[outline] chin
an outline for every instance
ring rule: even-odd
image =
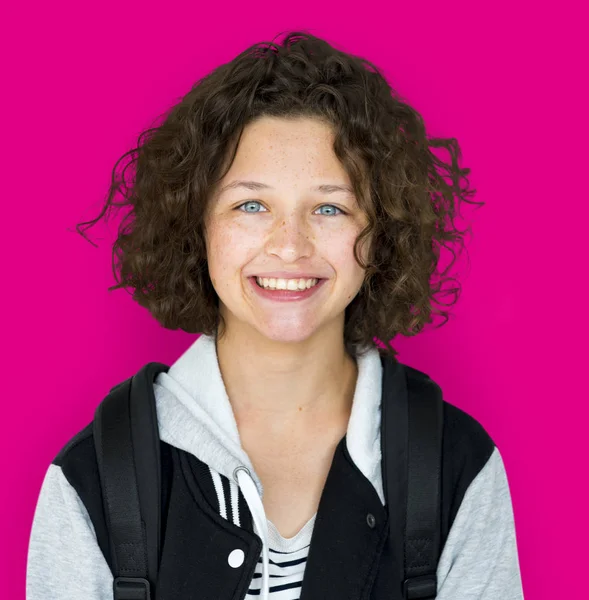
[[[317,325],[305,324],[274,324],[256,328],[261,335],[274,342],[295,343],[304,342],[315,333],[318,329]]]

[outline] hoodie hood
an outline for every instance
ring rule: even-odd
[[[262,487],[249,458],[241,445],[237,424],[222,378],[217,358],[215,341],[213,337],[201,335],[177,360],[166,373],[160,373],[154,383],[154,387],[160,436],[163,441],[190,453],[216,471],[234,481],[234,471],[239,467],[246,467],[251,473],[259,493],[263,493]]]
[[[236,481],[235,470],[244,466],[249,472],[261,497],[263,495],[263,487],[246,452],[242,447],[235,417],[222,377],[217,357],[215,337],[200,335],[175,362],[166,373],[160,373],[154,383],[160,438],[165,442],[190,453],[230,480]],[[379,351],[375,347],[356,357],[358,373],[351,413],[346,436],[346,444],[351,457],[358,468],[373,485],[384,506],[384,496],[380,466],[381,455],[380,440],[380,407],[382,383],[382,366]]]
[[[266,600],[269,596],[269,547],[273,526],[268,523],[263,504],[263,487],[247,454],[242,447],[235,417],[222,377],[217,357],[215,337],[201,335],[179,358],[166,373],[160,373],[154,383],[158,423],[161,440],[191,454],[209,466],[218,497],[224,497],[220,475],[227,477],[230,482],[231,507],[236,507],[239,488],[251,513],[256,532],[262,541],[262,575],[260,598]],[[350,456],[359,469],[375,488],[383,505],[384,496],[380,465],[380,406],[382,379],[382,365],[378,349],[373,348],[356,357],[358,373],[351,413],[346,434],[346,443]],[[313,525],[314,517],[305,525],[304,530]],[[221,507],[222,515],[227,518],[226,509]]]

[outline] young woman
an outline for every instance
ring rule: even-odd
[[[277,43],[256,44],[197,83],[157,128],[149,129],[128,156],[134,169],[132,185],[116,167],[108,200],[94,223],[108,212],[119,192],[130,209],[115,243],[117,287],[127,287],[164,327],[203,334],[153,383],[162,454],[162,551],[155,597],[167,600],[366,598],[396,600],[403,598],[398,556],[388,556],[384,543],[403,516],[392,514],[388,525],[381,464],[382,356],[397,356],[387,342],[398,334],[415,335],[437,314],[448,316],[433,305],[448,278],[432,281],[442,244],[464,242],[453,222],[460,201],[468,201],[473,192],[459,185],[469,170],[457,167],[458,147],[454,139],[428,139],[419,113],[399,99],[373,64],[338,50],[314,36],[296,32]],[[437,600],[515,600],[523,598],[509,488],[500,452],[482,426],[466,413],[444,401],[442,496],[442,550],[437,569]],[[49,467],[41,490],[31,534],[27,572],[27,600],[106,600],[113,597],[110,549],[90,424],[67,444]],[[431,148],[446,148],[452,160],[446,165]]]

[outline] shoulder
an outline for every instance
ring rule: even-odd
[[[444,423],[442,447],[442,463],[444,528],[447,534],[452,525],[469,489],[474,489],[473,483],[489,476],[489,469],[485,468],[492,462],[497,453],[496,445],[487,430],[476,418],[444,399],[443,406]]]
[[[73,457],[87,456],[93,454],[93,422],[92,421],[67,441],[52,462],[55,465],[60,467],[71,462]]]
[[[492,476],[492,463],[496,462],[497,451],[495,442],[482,423],[469,413],[445,399],[441,387],[427,374],[404,364],[411,390],[416,394],[430,393],[432,386],[442,402],[442,414],[443,420],[441,474],[442,478],[442,511],[445,534],[449,531],[468,489],[474,489],[472,485],[475,480],[480,480]]]
[[[107,542],[107,527],[103,516],[102,493],[94,443],[93,422],[91,422],[68,440],[51,463],[59,468],[63,476],[76,493],[86,510],[96,533],[97,540],[105,557],[110,558]]]
[[[102,504],[102,498],[97,460],[94,446],[93,423],[92,421],[71,438],[64,446],[52,462],[61,469],[62,473],[69,483],[73,487],[91,515],[96,514],[100,511]]]
[[[489,458],[495,447],[495,443],[485,428],[476,418],[445,399],[440,385],[426,373],[410,366],[403,365],[406,374],[410,392],[410,400],[412,395],[419,395],[432,394],[432,388],[438,398],[442,399],[443,411],[443,447],[444,455],[449,455],[454,462],[463,463],[468,460],[472,465],[481,467]]]
[[[94,420],[67,441],[52,462],[52,466],[59,470],[60,476],[66,480],[69,488],[76,494],[93,526],[99,546],[108,564],[111,565],[111,554],[109,545],[108,530],[103,504],[103,496],[100,475],[94,442]],[[163,500],[167,502],[168,495],[167,486],[169,486],[172,470],[172,460],[171,447],[166,443],[160,440],[160,454],[162,465]]]
[[[444,428],[443,432],[445,451],[451,455],[454,460],[464,464],[468,460],[471,464],[486,463],[495,448],[495,442],[480,421],[462,409],[444,399],[443,404]]]
[[[442,401],[443,411],[443,451],[445,456],[449,455],[453,461],[464,464],[468,460],[472,465],[482,467],[490,457],[495,447],[495,443],[485,428],[476,418],[445,399],[441,386],[426,373],[410,366],[403,365],[407,378],[410,394],[409,399],[411,403],[411,396],[435,394]]]

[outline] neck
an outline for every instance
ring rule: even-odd
[[[255,429],[278,435],[295,435],[299,433],[317,431],[328,423],[346,431],[356,385],[357,373],[356,361],[344,350],[343,332],[323,333],[302,342],[288,343],[276,342],[252,333],[232,330],[224,333],[216,342],[218,362],[239,429]]]

